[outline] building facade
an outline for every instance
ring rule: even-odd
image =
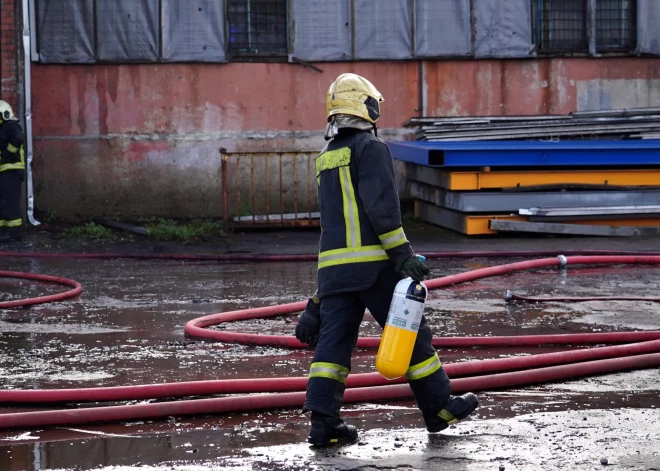
[[[31,77],[35,195],[35,207],[67,217],[120,216],[222,217],[221,147],[231,152],[259,153],[320,150],[325,122],[325,91],[338,74],[351,71],[371,79],[384,95],[380,135],[392,140],[413,139],[414,131],[401,125],[412,116],[533,115],[660,105],[660,3],[653,0],[295,0],[114,0],[1,0],[2,37],[2,97],[22,111],[22,7],[27,3],[31,21]]]

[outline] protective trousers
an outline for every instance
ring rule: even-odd
[[[23,230],[23,224],[21,210],[21,205],[22,185],[24,178],[24,170],[7,170],[0,172],[0,234],[6,238],[7,236],[18,237],[22,236]]]
[[[376,282],[370,289],[359,292],[345,293],[324,297],[321,301],[321,331],[310,370],[305,404],[303,410],[317,411],[328,415],[338,415],[343,401],[346,380],[351,368],[351,355],[357,341],[359,329],[366,306],[380,326],[384,328],[396,284],[401,280],[401,276],[392,268],[388,267],[381,270]],[[423,411],[437,412],[446,405],[451,391],[450,382],[431,343],[432,335],[425,318],[423,318],[413,351],[409,369],[406,375],[418,406]]]

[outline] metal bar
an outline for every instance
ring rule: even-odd
[[[439,207],[432,204],[421,201],[415,201],[415,209],[417,217],[427,222],[461,233],[467,235],[482,235],[495,234],[495,232],[489,228],[489,220],[496,219],[524,221],[525,218],[515,215],[469,215]]]
[[[550,206],[555,207],[577,207],[592,206],[596,207],[623,206],[660,205],[660,190],[626,191],[592,191],[538,192],[511,193],[501,192],[455,192],[417,182],[410,182],[409,188],[411,197],[432,203],[440,207],[468,213],[501,212],[517,212],[522,208]]]
[[[299,213],[287,213],[280,215],[270,215],[242,216],[234,217],[234,221],[238,222],[255,220],[256,222],[271,223],[279,221],[290,221],[292,220],[297,221],[319,219],[320,217],[320,212],[314,212],[310,213],[303,212]]]
[[[457,133],[473,133],[480,134],[484,132],[495,132],[506,134],[510,131],[522,130],[527,131],[542,131],[558,129],[580,129],[580,127],[604,127],[616,125],[631,126],[639,123],[650,124],[660,124],[660,116],[623,117],[579,118],[558,121],[554,120],[531,122],[517,122],[501,123],[481,121],[474,121],[451,123],[436,123],[432,125],[424,126],[419,130],[418,134],[442,136],[446,134]]]
[[[660,214],[660,205],[642,205],[640,206],[617,206],[597,207],[545,208],[536,208],[520,209],[518,214],[529,216],[561,217],[566,216],[612,215],[622,215],[633,214],[637,215],[646,214]]]
[[[311,184],[311,154],[308,154],[307,159],[307,166],[308,170],[307,175],[307,188],[308,202],[308,206],[310,217],[311,219],[312,209]]]
[[[568,114],[571,116],[588,118],[611,117],[624,117],[635,116],[656,115],[660,115],[660,108],[648,107],[644,108],[628,108],[616,110],[586,111],[574,111]]]
[[[103,218],[93,218],[93,222],[109,227],[126,231],[145,236],[149,236],[149,232],[146,228],[139,226],[118,222]]]
[[[239,215],[242,213],[241,198],[240,169],[240,154],[237,158],[236,171],[237,175],[236,179],[237,197],[237,212]]]
[[[269,215],[270,211],[269,206],[269,196],[268,179],[269,169],[268,160],[268,156],[264,157],[264,163],[265,193],[265,205],[267,221],[268,222]]]
[[[592,141],[570,141],[548,142],[526,141],[452,142],[388,142],[394,158],[403,161],[434,167],[545,167],[562,166],[566,167],[585,166],[624,166],[628,168],[639,165],[660,165],[660,140],[625,140],[621,141],[607,140],[594,140]]]
[[[282,165],[282,154],[280,154],[279,157],[279,181],[280,209],[280,214],[282,218],[281,220],[283,221],[284,210],[283,195],[283,186]]]
[[[296,217],[296,223],[297,221],[298,208],[297,191],[297,154],[293,154],[293,180],[294,202],[294,213]]]
[[[31,60],[30,62],[31,46],[30,12],[28,1],[22,0],[22,16],[23,28],[22,33],[23,39],[24,93],[24,97],[25,143],[24,144],[26,156],[26,190],[27,196],[26,209],[28,221],[34,226],[39,226],[40,222],[35,219],[34,214],[34,192],[32,166],[34,153],[33,152],[32,108],[31,93]]]
[[[458,124],[471,121],[491,123],[502,122],[514,122],[518,121],[525,122],[530,122],[544,120],[563,120],[570,119],[570,115],[520,115],[518,116],[512,115],[510,116],[480,116],[458,117],[412,117],[402,124],[403,127],[413,127],[423,125],[448,124]],[[658,112],[653,114],[660,114],[660,109]]]
[[[407,179],[451,190],[459,191],[504,188],[540,186],[545,185],[590,185],[643,187],[660,185],[660,169],[646,170],[598,170],[552,171],[504,171],[482,172],[478,171],[466,172],[457,171],[453,172],[446,171],[439,168],[431,168],[411,163],[405,163],[405,170]]]
[[[223,151],[223,149],[220,149],[221,159],[221,181],[223,196],[223,220],[226,225],[229,221],[228,216],[228,198],[227,175],[227,166],[228,157]]]
[[[250,189],[251,207],[251,211],[253,219],[253,223],[256,212],[255,202],[254,179],[255,174],[254,163],[254,155],[250,155],[251,163],[251,180]]]
[[[491,128],[468,130],[455,130],[426,132],[428,138],[439,140],[460,139],[472,137],[476,137],[482,140],[525,138],[537,137],[544,138],[558,136],[563,136],[607,134],[623,134],[638,131],[642,129],[659,130],[660,122],[638,123],[618,123],[573,125],[547,125],[536,127],[527,126],[511,127],[505,129]]]
[[[633,227],[629,226],[623,227],[588,225],[549,223],[497,220],[490,220],[489,225],[490,229],[497,231],[512,232],[547,233],[571,235],[602,236],[626,237],[633,236],[651,236],[660,234],[660,227]]]
[[[526,219],[531,222],[570,222],[574,224],[606,225],[615,227],[626,226],[653,227],[660,227],[660,214],[654,215],[638,215],[633,214],[624,216],[620,215],[600,216],[586,216],[564,217],[555,218],[537,217],[527,217]]]
[[[627,108],[615,110],[589,111],[574,111],[564,115],[523,115],[489,116],[444,117],[434,116],[411,117],[403,123],[403,127],[466,125],[467,124],[486,124],[495,126],[499,125],[503,126],[519,124],[537,125],[542,122],[555,123],[581,123],[588,122],[595,123],[602,122],[601,118],[606,118],[610,120],[627,118],[632,119],[636,118],[657,119],[660,114],[660,108],[646,107],[642,108]]]

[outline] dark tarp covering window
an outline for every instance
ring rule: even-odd
[[[475,28],[475,57],[529,57],[532,48],[531,13],[531,4],[529,0],[479,0],[474,2]]]
[[[660,54],[660,1],[656,0],[638,0],[638,45],[640,52],[651,54]]]
[[[184,61],[221,62],[225,61],[224,38],[224,18],[222,2],[215,0],[162,0],[162,57],[164,61]]]
[[[460,56],[470,55],[471,49],[470,0],[415,0],[415,56],[419,57]]]
[[[516,58],[533,56],[532,25],[536,25],[537,36],[534,42],[541,52],[552,54],[587,52],[587,0],[34,0],[36,19],[36,40],[39,60],[46,63],[136,62],[167,61],[225,62],[227,49],[233,57],[252,56],[256,60],[265,55],[294,57],[306,61],[385,60],[474,55],[479,58]],[[660,56],[660,0],[593,0],[596,37],[593,42],[599,52],[635,52]],[[637,25],[632,19],[637,4]],[[536,16],[532,19],[532,4],[536,5]]]
[[[39,57],[40,61],[47,63],[90,63],[95,61],[94,52],[94,0],[70,0],[66,2],[58,1],[39,0],[36,4],[37,16],[37,38]]]
[[[349,0],[292,0],[293,24],[293,48],[292,57],[306,61],[321,61],[350,60],[352,56],[350,15]]]
[[[411,28],[410,5],[409,0],[377,0],[354,0],[355,59],[407,59],[412,57],[411,50]]]
[[[158,0],[97,0],[97,26],[98,60],[123,61],[155,61],[159,59],[159,9]]]

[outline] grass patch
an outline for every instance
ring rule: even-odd
[[[149,223],[145,226],[149,234],[149,237],[160,241],[179,241],[190,242],[198,240],[207,240],[218,237],[223,237],[226,235],[222,228],[222,223],[209,220],[194,221],[184,224],[180,224],[175,221],[167,219],[159,219]]]
[[[116,239],[116,234],[111,230],[103,226],[90,221],[84,225],[74,227],[65,231],[64,232],[65,237],[79,239],[108,240]]]

